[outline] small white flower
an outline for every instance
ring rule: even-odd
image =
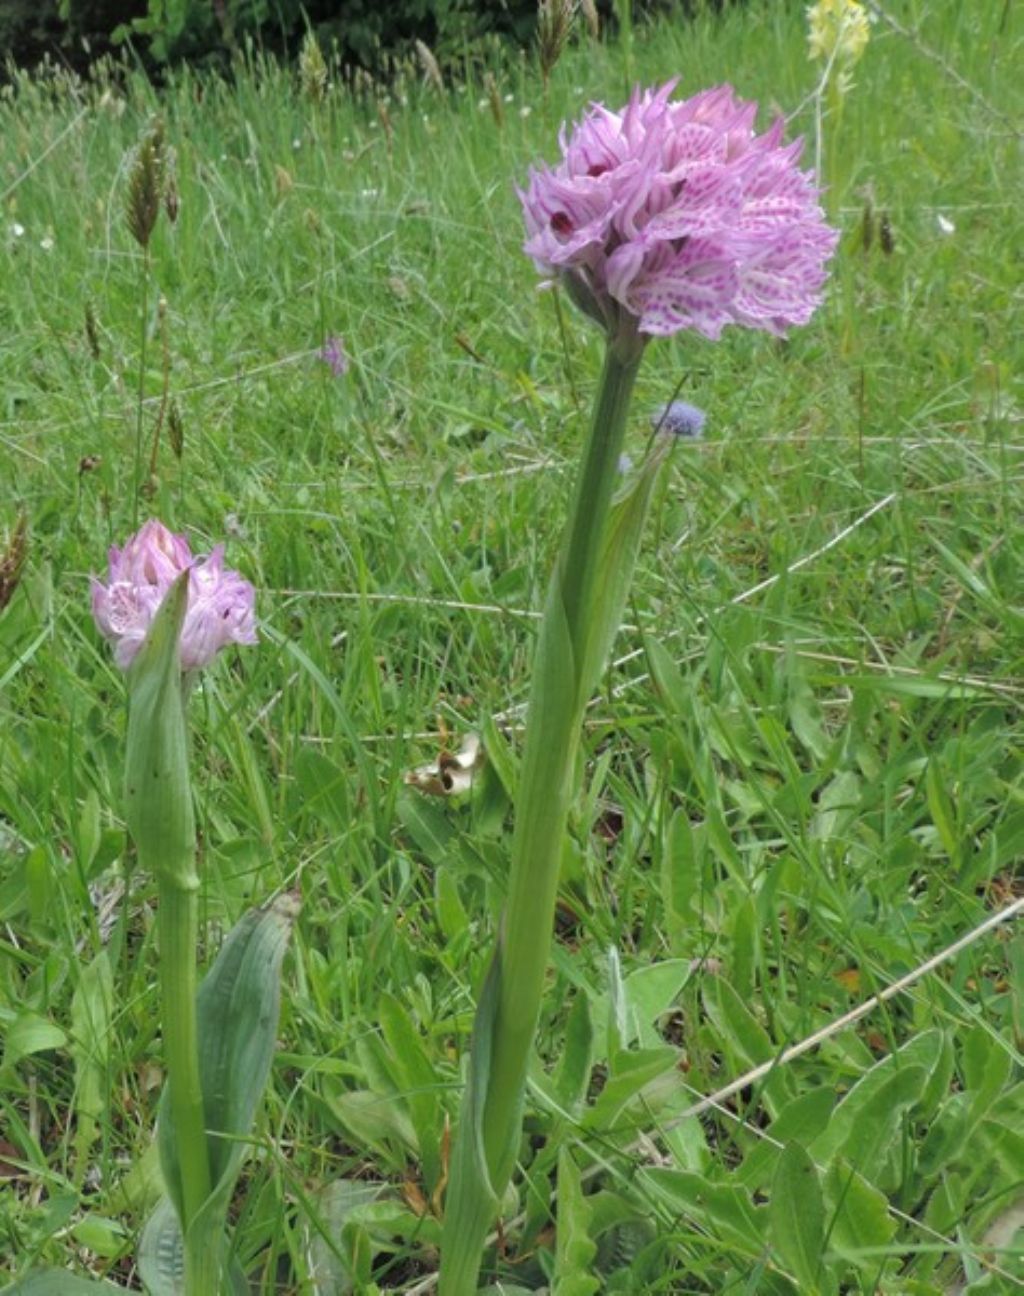
[[[507,93],[504,97],[504,102],[509,104],[514,101],[514,95],[511,93]]]
[[[39,245],[41,249],[47,252],[52,251],[55,245],[55,241],[53,237],[48,235],[41,239]]]
[[[380,192],[379,188],[365,188],[360,191],[360,196],[365,199],[371,200],[377,198]]]
[[[17,222],[13,222],[10,227],[10,231],[14,238],[21,238],[25,233],[25,227]]]
[[[484,111],[488,109],[489,105],[489,100],[486,98],[481,98],[477,103],[477,107],[478,111]]]
[[[295,137],[297,138],[293,138],[292,144],[292,148],[296,151],[300,149],[302,143],[301,138]]]
[[[955,233],[956,227],[953,221],[949,219],[941,213],[936,215],[936,222],[939,232],[945,236],[949,236]]]
[[[532,109],[530,105],[523,105],[519,110],[519,116],[524,119],[531,115]]]

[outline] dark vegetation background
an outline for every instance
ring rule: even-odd
[[[0,54],[7,65],[32,66],[48,56],[83,73],[96,58],[128,44],[150,72],[177,61],[222,64],[249,41],[270,53],[286,56],[296,53],[306,30],[312,28],[325,50],[333,47],[341,63],[383,73],[390,58],[403,55],[417,38],[426,42],[443,64],[476,59],[495,44],[506,40],[520,46],[530,41],[536,22],[537,0],[0,0]],[[667,0],[633,0],[631,8],[636,19],[672,7]],[[675,9],[728,8],[729,0],[686,0]],[[615,24],[614,0],[602,0],[596,5],[603,21]]]

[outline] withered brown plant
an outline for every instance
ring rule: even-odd
[[[27,544],[28,528],[26,514],[22,513],[18,516],[13,532],[0,555],[0,612],[9,604],[20,582],[27,554]]]

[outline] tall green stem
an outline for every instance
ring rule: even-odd
[[[589,612],[599,578],[599,553],[617,475],[631,396],[642,353],[642,342],[632,329],[608,345],[600,388],[556,570],[551,583],[536,652],[512,852],[509,890],[494,962],[478,1008],[467,1091],[461,1111],[443,1237],[440,1296],[468,1296],[475,1291],[484,1240],[515,1163],[527,1067],[536,1030],[549,954],[565,828],[571,801],[582,714],[590,682],[580,672],[586,657]],[[486,1180],[481,1186],[479,1157],[486,1167]]]
[[[572,707],[549,707],[535,679],[529,706],[523,770],[513,842],[510,883],[500,940],[502,972],[485,1129],[488,1133],[488,1163],[496,1190],[502,1191],[513,1167],[500,1164],[500,1150],[510,1122],[517,1121],[527,1063],[536,1027],[549,954],[565,827],[570,803],[585,697],[578,694]],[[563,609],[576,671],[583,657],[587,613],[598,577],[597,558],[618,469],[633,386],[641,355],[623,362],[609,346],[598,399],[568,521],[562,554],[552,582],[549,605],[540,633],[550,641],[537,647],[540,660],[558,632],[558,603]]]

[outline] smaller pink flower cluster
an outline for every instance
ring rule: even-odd
[[[670,102],[674,80],[656,90],[636,91],[625,109],[617,113],[597,104],[569,133],[561,133],[562,160],[553,168],[531,169],[526,189],[519,192],[528,234],[525,249],[542,273],[560,275],[576,303],[611,331],[625,313],[644,335],[665,335],[689,328],[715,339],[730,322],[779,334],[791,325],[805,324],[818,304],[838,235],[825,222],[813,176],[796,165],[802,141],[783,144],[781,118],[761,136],[754,133],[757,104],[737,99],[731,86],[719,86],[684,101]]]
[[[254,617],[255,590],[237,571],[223,567],[223,545],[216,546],[208,556],[194,556],[186,539],[169,531],[160,521],[150,519],[122,548],[110,548],[108,582],[92,579],[92,610],[99,630],[114,646],[115,661],[126,670],[136,655],[159,608],[172,584],[183,571],[189,570],[189,601],[180,641],[181,669],[196,670],[209,664],[220,649],[232,643],[251,644],[257,641]]]

